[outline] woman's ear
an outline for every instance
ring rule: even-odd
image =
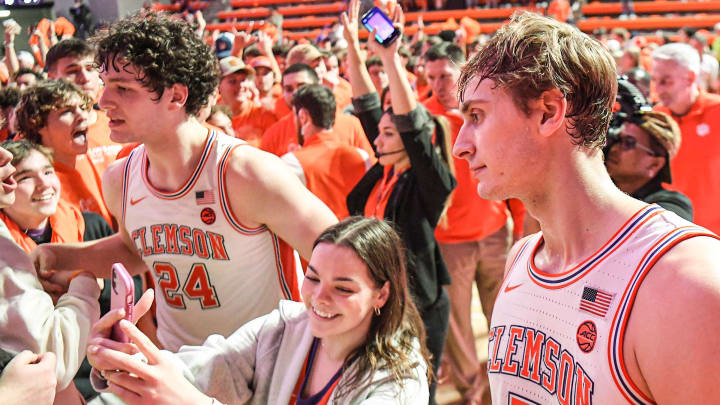
[[[379,291],[379,293],[377,297],[377,301],[375,307],[382,308],[386,303],[389,297],[390,289],[390,285],[389,281],[386,281],[383,285],[378,291]]]

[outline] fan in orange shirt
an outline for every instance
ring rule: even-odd
[[[94,63],[94,52],[87,42],[74,38],[61,41],[49,49],[46,59],[49,79],[65,79],[75,84],[89,96],[93,102],[99,100],[102,90],[98,69]],[[98,109],[92,109],[88,114],[89,125],[87,137],[88,148],[87,155],[93,165],[101,176],[104,171],[114,160],[122,145],[112,141],[109,136],[109,120],[104,112]]]
[[[352,90],[348,81],[338,76],[338,74],[329,74],[327,67],[325,64],[323,55],[315,46],[308,44],[302,44],[294,46],[289,52],[285,63],[289,66],[298,63],[303,63],[312,67],[315,71],[322,84],[328,87],[332,90],[335,97],[338,110],[343,110],[351,104]]]
[[[720,96],[702,91],[697,82],[701,61],[698,52],[687,44],[671,43],[657,48],[652,55],[654,62],[652,78],[660,102],[654,109],[671,115],[679,125],[682,136],[682,145],[676,157],[671,161],[672,187],[688,196],[692,202],[694,214],[694,222],[714,232],[720,232],[720,211],[716,208],[720,197],[720,184],[715,176],[720,166]]]
[[[220,99],[219,103],[228,106],[233,112],[233,127],[236,137],[247,141],[254,146],[259,146],[264,132],[278,120],[273,113],[262,106],[258,100],[257,93],[253,80],[255,73],[253,68],[247,65],[239,58],[230,56],[220,60],[221,80],[219,87]]]
[[[300,87],[293,99],[295,115],[301,129],[301,136],[304,140],[302,148],[285,154],[282,158],[298,176],[306,187],[326,204],[340,220],[350,215],[346,203],[347,196],[363,176],[372,163],[370,156],[367,152],[339,141],[333,130],[336,108],[333,94],[327,87],[317,84]]]
[[[267,130],[263,136],[261,148],[280,157],[301,147],[302,143],[298,135],[298,130],[294,115],[290,114],[285,116]],[[338,141],[361,149],[367,152],[371,157],[375,154],[369,143],[360,123],[356,117],[345,114],[336,109],[336,114],[332,132]],[[298,63],[288,67],[283,74],[282,81],[282,98],[278,98],[278,103],[283,103],[289,112],[295,92],[302,86],[319,83],[319,79],[313,68],[306,64]]]
[[[18,129],[28,141],[42,145],[52,149],[55,157],[54,167],[63,189],[61,199],[75,206],[81,211],[90,211],[101,215],[111,225],[113,220],[106,207],[101,190],[101,176],[97,169],[87,157],[89,119],[92,103],[90,97],[76,86],[63,80],[48,80],[30,88],[23,93],[16,112]]]

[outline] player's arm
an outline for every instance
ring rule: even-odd
[[[45,270],[74,270],[81,269],[86,270],[101,278],[110,278],[112,264],[119,262],[123,263],[131,274],[141,274],[147,269],[139,256],[130,238],[125,229],[124,224],[120,223],[118,233],[108,237],[88,242],[60,244],[46,244],[40,245],[31,253],[36,268],[40,274]],[[125,158],[112,164],[105,172],[103,178],[103,194],[110,213],[120,222],[121,218],[122,194],[122,180]]]
[[[720,350],[718,346],[720,334],[720,323],[717,318],[720,313],[720,247],[720,241],[706,237],[696,237],[680,243],[663,256],[649,273],[639,289],[628,325],[624,344],[625,352],[624,357],[632,380],[658,404],[692,404],[707,403],[710,398],[720,398]]]
[[[310,257],[314,241],[321,232],[331,225],[337,222],[337,218],[326,205],[303,186],[298,179],[278,157],[265,152],[244,146],[235,148],[231,165],[226,175],[225,182],[229,191],[230,205],[238,220],[247,226],[255,227],[264,224],[306,258]],[[243,190],[237,192],[231,190]]]

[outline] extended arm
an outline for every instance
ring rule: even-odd
[[[38,280],[28,257],[8,240],[0,237],[0,248],[4,253],[4,264],[0,269],[0,291],[5,291],[0,296],[0,341],[3,347],[14,351],[29,350],[38,353],[52,352],[56,357],[55,372],[58,388],[63,389],[69,385],[85,357],[85,349],[91,325],[99,318],[99,308],[98,299],[100,290],[95,279],[83,273],[72,280],[68,290],[54,306],[51,296],[46,293]]]
[[[119,262],[124,264],[131,274],[142,274],[147,269],[137,252],[123,224],[119,224],[119,232],[108,237],[89,242],[62,244],[46,244],[38,246],[32,253],[33,260],[39,273],[49,270],[69,270],[84,269],[101,278],[110,278],[112,264]],[[110,166],[105,172],[103,178],[103,194],[109,210],[114,217],[121,221],[122,187],[122,175],[125,160],[121,160]],[[88,267],[89,263],[93,267]]]

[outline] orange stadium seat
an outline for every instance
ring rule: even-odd
[[[621,2],[593,2],[583,6],[583,14],[591,17],[578,22],[578,27],[585,32],[590,32],[599,27],[610,29],[620,27],[633,30],[675,29],[686,26],[697,28],[710,28],[720,20],[720,15],[711,13],[720,12],[720,0],[698,1],[678,1],[656,0],[634,2],[635,13],[640,16],[635,19],[621,20],[615,17],[621,13]],[[250,21],[226,22],[232,18],[254,21],[254,27],[262,26],[262,20],[270,16],[270,6],[280,6],[277,11],[286,17],[283,21],[284,36],[292,40],[317,38],[325,28],[339,21],[339,14],[345,10],[346,3],[338,1],[323,3],[316,0],[232,0],[230,4],[235,10],[218,13],[218,17],[225,22],[208,25],[208,29],[230,30],[232,26],[238,29],[248,29]],[[498,29],[515,11],[526,9],[534,12],[536,8],[518,7],[508,8],[451,10],[444,10],[406,13],[406,34],[411,35],[417,31],[416,22],[421,15],[425,23],[425,32],[432,35],[446,29],[456,29],[463,18],[480,21],[474,28],[481,33],[491,33]],[[369,33],[362,29],[359,33],[361,39],[366,39]],[[677,14],[667,16],[662,14]]]

